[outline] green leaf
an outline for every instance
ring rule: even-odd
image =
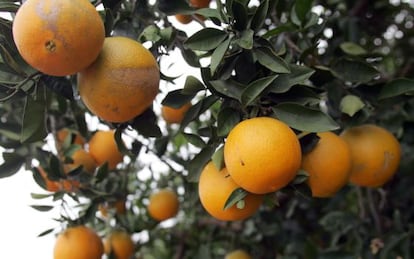
[[[268,39],[266,38],[271,38],[277,36],[282,33],[284,32],[288,32],[295,31],[296,29],[296,28],[293,24],[289,23],[285,23],[287,24],[282,24],[273,29],[270,30],[265,33],[262,37]]]
[[[36,142],[37,141],[42,140],[47,136],[46,125],[46,103],[44,98],[41,98],[42,94],[37,94],[39,98],[35,99],[31,95],[26,96],[26,100],[24,110],[23,120],[21,132],[20,137],[21,135],[21,142],[24,143]]]
[[[42,237],[47,235],[53,232],[54,230],[54,228],[49,228],[51,229],[48,229],[44,231],[42,231],[39,235],[38,233],[37,237]]]
[[[196,119],[203,113],[213,105],[218,99],[218,97],[214,95],[210,95],[210,96],[204,98],[190,107],[188,111],[186,113],[180,125],[180,129],[181,131],[190,123]]]
[[[241,115],[238,110],[230,107],[227,107],[223,109],[218,113],[217,122],[217,135],[220,136],[227,136],[227,135],[232,128],[241,120]]]
[[[368,82],[372,80],[379,75],[378,70],[371,65],[365,62],[347,59],[340,59],[331,65],[331,71],[333,75],[341,79],[341,80],[353,83],[364,83]]]
[[[183,89],[175,89],[177,90],[170,91],[162,101],[161,104],[164,105],[174,108],[178,109],[179,108],[191,101],[196,93],[197,92],[193,92],[190,94],[185,94]],[[187,89],[187,92],[189,92],[189,89]]]
[[[55,207],[47,205],[32,205],[29,207],[33,207],[32,208],[42,212],[46,212],[51,210]]]
[[[358,97],[354,95],[348,95],[344,97],[343,97],[340,103],[340,109],[343,113],[347,114],[352,117],[352,116],[363,108],[365,107],[365,105],[363,101]]]
[[[289,65],[280,57],[270,49],[268,48],[263,47],[259,48],[253,49],[253,52],[256,56],[258,62],[265,67],[276,73],[289,73],[290,71]]]
[[[160,34],[160,28],[153,24],[148,26],[144,29],[139,37],[141,39],[143,39],[147,41],[156,42],[162,39],[162,38]]]
[[[290,67],[291,73],[279,75],[273,82],[271,86],[268,90],[271,92],[276,93],[284,93],[291,89],[291,87],[298,84],[302,84],[311,77],[315,70],[312,69],[308,67],[299,65],[291,65]]]
[[[190,75],[188,76],[187,77],[184,86],[184,87],[181,92],[183,94],[189,96],[193,96],[199,92],[200,91],[205,90],[205,87],[203,83],[199,81],[196,77]]]
[[[383,86],[378,96],[379,101],[380,100],[384,99],[398,96],[407,94],[411,94],[414,93],[414,80],[405,78],[399,78],[389,82]]]
[[[307,16],[307,15],[311,9],[313,0],[296,0],[294,7],[295,7],[295,12],[297,16],[302,23],[304,22]]]
[[[215,152],[216,146],[213,146],[209,145],[204,148],[197,154],[194,157],[187,166],[188,173],[187,180],[190,182],[198,182],[201,173],[207,163]]]
[[[257,8],[251,21],[250,28],[254,31],[256,31],[261,30],[267,15],[267,13],[269,10],[269,0],[263,0],[260,4],[258,8]]]
[[[2,122],[0,125],[0,135],[5,137],[11,140],[20,140],[20,136],[19,131],[21,128],[21,126],[20,125],[16,123],[6,122]]]
[[[221,147],[217,149],[215,153],[213,154],[212,159],[213,164],[214,164],[219,171],[225,167],[224,158],[224,146],[221,146]]]
[[[234,28],[239,31],[242,31],[246,29],[248,24],[248,14],[247,7],[243,2],[242,4],[242,0],[234,0],[232,1],[232,5],[231,7],[234,20]]]
[[[210,85],[212,86],[214,90],[223,95],[237,100],[241,100],[241,96],[244,89],[243,85],[231,80],[213,80],[215,81],[210,81]]]
[[[201,137],[195,134],[187,133],[182,133],[182,134],[187,141],[189,143],[197,147],[204,148],[206,144]]]
[[[9,177],[13,175],[19,171],[22,167],[25,161],[25,157],[19,155],[15,153],[3,152],[3,158],[4,162],[0,165],[0,179],[3,178]]]
[[[34,199],[44,199],[52,197],[55,194],[51,193],[45,194],[31,193],[31,198]]]
[[[145,137],[159,137],[163,134],[162,133],[158,125],[157,124],[157,117],[152,108],[153,107],[151,107],[146,110],[140,115],[134,119],[131,125],[138,133]]]
[[[237,39],[236,43],[241,47],[245,49],[252,49],[254,40],[253,42],[254,31],[250,29],[246,29],[248,30],[245,30],[241,33],[240,38]]]
[[[167,0],[159,0],[158,2],[157,0],[158,8],[159,10],[164,13],[168,15],[183,14],[188,12],[192,12],[195,8],[190,7],[186,0],[173,0],[175,1]]]
[[[282,103],[272,108],[278,118],[286,123],[291,127],[298,130],[308,132],[316,132],[331,131],[339,128],[339,126],[334,120],[324,113],[318,110],[309,108],[298,104],[292,103]]]
[[[14,13],[17,12],[17,11],[19,7],[19,5],[13,4],[15,3],[0,2],[0,12]]]
[[[195,33],[184,42],[185,46],[193,50],[196,50],[207,51],[215,49],[228,37],[228,33],[224,31],[218,29],[212,28],[205,28]]]
[[[363,55],[367,54],[367,52],[364,48],[357,44],[352,42],[345,42],[341,44],[340,43],[340,47],[342,51],[349,55],[360,56],[358,55]]]
[[[211,75],[213,75],[223,59],[229,47],[232,40],[232,39],[233,38],[229,37],[227,39],[219,44],[212,54],[211,59],[210,70],[211,68]]]
[[[231,207],[236,204],[247,196],[248,192],[245,190],[241,188],[237,188],[232,192],[226,201],[224,206],[223,210],[225,210]]]
[[[206,8],[202,8],[198,9],[193,13],[201,15],[205,17],[213,18],[217,19],[222,22],[226,22],[225,21],[222,16],[218,9]]]
[[[248,106],[254,102],[261,94],[278,76],[279,75],[274,75],[272,76],[264,77],[257,80],[249,84],[245,90],[243,92],[241,96],[241,101],[242,105],[247,106]]]

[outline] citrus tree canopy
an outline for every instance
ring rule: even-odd
[[[0,153],[0,179],[25,171],[33,174],[33,180],[45,191],[32,194],[35,209],[42,211],[56,225],[38,235],[57,235],[54,259],[104,258],[182,259],[249,258],[267,259],[314,258],[414,258],[414,38],[414,2],[410,0],[285,0],[0,0]],[[95,243],[89,255],[78,251],[86,237],[84,233],[92,236]],[[54,220],[47,212],[55,206],[60,206],[61,216]]]

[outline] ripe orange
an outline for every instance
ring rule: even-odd
[[[183,24],[187,24],[191,22],[192,20],[192,19],[191,15],[180,14],[176,14],[175,16],[176,20]]]
[[[397,171],[401,157],[401,150],[399,142],[394,135],[384,128],[370,124],[366,124],[364,125],[358,126],[346,129],[340,136],[347,142],[351,150],[352,166],[350,176],[350,182],[355,185],[367,187],[379,187],[383,185],[391,179]]]
[[[83,225],[78,226],[70,227],[65,230],[59,234],[56,240],[54,248],[54,259],[101,259],[103,254],[104,250],[103,244],[101,238],[97,235],[95,231]]]
[[[245,251],[241,249],[236,249],[238,250],[235,250],[226,254],[224,259],[251,259],[252,257]]]
[[[78,86],[81,98],[89,110],[99,117],[109,122],[113,122],[118,123],[130,120],[144,112],[152,103],[158,93],[159,88],[160,74],[157,62],[152,53],[137,41],[124,37],[109,37],[105,39],[104,45],[100,54],[94,63],[82,72],[78,74]]]
[[[107,217],[108,215],[108,210],[116,209],[115,210],[116,214],[117,214],[121,215],[126,213],[125,201],[124,199],[120,199],[113,202],[106,202],[99,205],[99,210],[101,214],[103,217]]]
[[[243,199],[244,203],[244,208],[238,208],[236,204],[224,210],[226,202],[230,196],[236,189],[240,188],[229,175],[225,167],[220,172],[212,162],[209,162],[204,168],[200,176],[198,187],[199,198],[204,209],[213,217],[220,220],[227,221],[243,220],[253,215],[259,208],[263,201],[263,195],[254,194],[248,193],[246,197]]]
[[[336,193],[344,186],[348,183],[349,175],[351,168],[351,156],[350,149],[345,141],[337,135],[331,132],[322,132],[317,134],[320,139],[316,146],[308,153],[303,156],[302,163],[302,168],[310,175],[307,182],[311,190],[313,197],[331,197]]]
[[[163,118],[166,122],[170,124],[177,123],[181,123],[186,113],[191,106],[191,103],[188,103],[178,108],[174,108],[169,106],[163,105],[161,109],[161,114]]]
[[[100,16],[93,5],[87,0],[28,0],[23,3],[16,14],[13,24],[13,35],[15,43],[19,52],[26,62],[36,69],[46,74],[57,76],[62,76],[74,74],[84,69],[92,63],[97,57],[102,47],[105,36],[104,24]]]
[[[85,144],[85,140],[79,133],[75,132],[72,131],[67,128],[64,128],[57,131],[57,133],[56,140],[60,146],[65,142],[67,138],[70,138],[69,141],[72,144],[76,144],[82,146]]]
[[[80,166],[83,166],[83,170],[87,172],[92,173],[95,171],[96,166],[96,162],[90,153],[83,149],[78,149],[72,154],[71,159],[73,160],[71,164],[66,164],[65,170],[68,172]]]
[[[114,257],[112,258],[119,259],[131,259],[134,254],[135,250],[135,246],[133,241],[131,237],[127,232],[120,230],[116,230],[112,232],[111,232],[108,237],[104,240],[104,248],[105,254],[110,255],[111,253]]]
[[[245,120],[237,124],[230,132],[224,145],[224,158],[227,169],[234,181],[244,189],[253,193],[261,194],[273,192],[287,185],[295,176],[301,164],[301,148],[297,137],[293,131],[284,123],[276,119],[268,117],[258,117]]]
[[[171,190],[167,189],[162,189],[158,191],[153,193],[152,193],[149,199],[149,203],[147,207],[149,213],[151,217],[158,221],[162,221],[174,217],[178,213],[179,207],[179,201],[176,193]]]
[[[207,8],[209,6],[210,2],[210,0],[190,0],[190,5],[196,8]]]
[[[102,165],[106,162],[108,162],[108,168],[111,170],[115,169],[118,164],[123,161],[123,154],[119,150],[116,143],[114,136],[115,131],[111,130],[105,131],[101,130],[96,132],[88,142],[89,146],[89,152],[96,162],[98,166]]]

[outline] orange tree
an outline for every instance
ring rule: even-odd
[[[78,79],[83,71],[61,76],[48,75],[27,64],[15,44],[13,20],[23,1],[1,0],[0,10],[5,16],[0,19],[0,144],[2,151],[1,178],[9,177],[23,169],[32,171],[34,180],[45,189],[44,193],[32,194],[34,200],[52,196],[56,203],[33,207],[46,212],[55,205],[63,208],[55,229],[46,230],[39,235],[54,234],[75,225],[87,225],[103,238],[116,229],[125,230],[134,240],[135,258],[222,258],[229,252],[239,249],[246,251],[254,258],[410,258],[414,256],[414,193],[412,177],[414,132],[414,63],[412,52],[414,45],[414,7],[411,1],[366,0],[356,1],[333,1],[221,0],[211,1],[207,8],[198,8],[184,0],[111,0],[91,1],[104,24],[106,37],[122,36],[143,44],[157,61],[158,68],[153,64],[147,74],[145,64],[118,70],[106,68],[101,76],[104,83],[124,81],[141,86],[158,82],[157,68],[160,80],[157,97],[147,109],[128,121],[111,122],[97,116],[88,110],[79,94]],[[349,128],[365,124],[373,124],[385,129],[398,140],[400,145],[395,152],[369,152],[370,164],[397,165],[390,179],[379,187],[363,187],[349,181],[331,197],[313,198],[308,185],[308,173],[303,169],[298,169],[293,179],[281,187],[264,194],[263,203],[252,216],[240,221],[222,221],[208,214],[200,202],[198,195],[198,180],[203,168],[211,161],[218,171],[226,168],[223,151],[228,133],[240,122],[254,117],[273,117],[286,124],[297,135],[304,156],[318,146],[318,133],[330,131],[339,135]],[[80,148],[90,149],[88,142],[97,130],[114,130],[114,139],[123,158],[114,168],[104,161],[92,173],[86,171],[83,164],[73,163],[72,155]],[[179,212],[168,222],[153,220],[147,209],[151,193],[167,187],[176,193],[179,201]],[[68,38],[64,45],[90,37],[88,22],[52,24],[44,28],[53,32],[31,34],[51,56],[58,46],[50,47],[51,39],[39,38],[59,35],[54,30],[65,31],[65,26],[82,28],[75,39]],[[263,159],[261,152],[268,143],[251,132],[245,142],[254,147],[249,153],[255,154],[257,172],[249,172],[252,182],[262,176],[260,161],[265,161],[264,167],[284,161],[283,152],[277,157]],[[239,186],[228,197],[222,209],[243,210],[247,205],[248,192]],[[179,108],[188,103],[192,104],[179,124],[166,123],[161,115],[161,106]],[[116,90],[96,97],[104,103],[116,94],[122,105],[133,101],[128,91]],[[179,56],[191,69],[170,70],[169,65],[179,60],[173,57]],[[57,184],[76,182],[76,188],[49,188],[52,182]],[[178,14],[191,16],[190,23],[182,24],[175,19]],[[323,159],[335,161],[335,152],[328,152]],[[62,129],[68,132],[63,140],[56,134]],[[210,186],[211,192],[220,192],[220,186]],[[354,166],[351,173],[363,171]],[[75,141],[80,135],[86,142]],[[105,205],[105,215],[98,209]],[[239,158],[242,168],[246,160]],[[334,171],[328,179],[335,179]]]

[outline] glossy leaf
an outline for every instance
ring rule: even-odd
[[[187,167],[188,173],[187,180],[190,182],[198,182],[201,173],[204,167],[211,158],[215,151],[216,146],[207,146],[204,148],[197,154],[191,159]]]
[[[230,107],[227,107],[223,109],[218,113],[217,122],[217,135],[220,136],[227,136],[227,135],[232,128],[241,120],[241,116],[238,110]]]
[[[277,93],[282,93],[286,92],[293,86],[299,84],[304,84],[312,75],[315,71],[309,67],[297,65],[291,65],[290,67],[291,73],[283,74],[280,75],[273,81],[272,85],[269,89],[270,92]]]
[[[0,179],[8,177],[13,175],[17,173],[22,167],[25,161],[25,158],[15,153],[4,152],[3,155],[3,160],[4,160],[2,164],[0,164]]]
[[[340,47],[345,53],[349,55],[354,55],[356,56],[360,55],[364,55],[368,53],[367,52],[364,48],[357,44],[352,42],[345,42],[341,44]]]
[[[393,80],[384,85],[379,93],[378,98],[378,99],[382,100],[383,99],[394,97],[407,94],[411,94],[414,93],[414,80],[406,78],[400,78]]]
[[[261,29],[263,25],[267,14],[269,9],[269,0],[262,0],[260,4],[258,8],[257,8],[251,21],[250,27],[253,31],[257,31]]]
[[[284,60],[271,50],[268,48],[258,48],[253,50],[253,53],[257,56],[257,60],[260,64],[274,72],[279,73],[289,73],[290,71],[289,65]]]
[[[272,76],[264,77],[257,80],[249,84],[243,92],[241,96],[241,101],[242,105],[247,106],[253,103],[261,94],[278,76],[279,75],[274,75]]]
[[[228,37],[228,35],[225,31],[213,28],[205,28],[195,33],[189,38],[184,42],[185,46],[193,50],[196,50],[207,51],[215,49]]]
[[[298,104],[292,103],[282,103],[272,108],[274,112],[278,118],[286,123],[291,127],[298,130],[308,132],[314,132],[331,131],[339,128],[339,126],[334,120],[324,113],[318,110],[309,108]]]
[[[337,77],[345,81],[353,83],[364,83],[368,82],[372,80],[379,75],[378,70],[371,65],[365,62],[347,59],[340,59],[333,63],[331,67],[331,72]]]
[[[226,201],[223,209],[225,210],[231,207],[236,204],[240,201],[244,199],[248,194],[248,192],[241,188],[237,188],[232,192]]]
[[[211,65],[210,63],[211,74],[213,75],[223,59],[229,47],[232,40],[230,37],[229,37],[218,46],[217,47],[214,51],[211,57]]]
[[[21,132],[21,142],[25,143],[34,142],[42,140],[47,136],[46,125],[46,103],[44,97],[43,99],[42,94],[39,94],[37,99],[34,99],[31,95],[27,95],[24,110],[23,120]]]

